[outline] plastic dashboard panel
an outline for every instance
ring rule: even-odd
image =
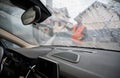
[[[8,51],[13,52],[15,52],[24,56],[28,58],[36,59],[37,58],[40,56],[44,56],[48,54],[48,53],[52,51],[52,48],[45,47],[43,48],[44,47],[41,47],[37,48],[22,48],[12,49],[8,49]]]
[[[57,49],[55,52],[55,50],[48,54],[47,57],[57,61],[58,62],[59,62],[62,75],[64,76],[62,77],[69,78],[120,78],[120,73],[119,75],[120,69],[120,64],[119,60],[120,58],[120,54],[119,52],[111,51],[99,50],[91,49],[75,48],[66,48],[60,47],[61,49],[61,51],[57,51]],[[60,52],[65,51],[65,49],[67,53],[67,51],[76,53],[80,55],[81,57],[80,56],[80,61],[78,63],[74,63],[58,58],[51,56],[53,55]],[[74,49],[71,51],[69,50]]]
[[[24,49],[12,49],[12,51],[14,51],[23,55],[30,58],[36,58],[40,56],[46,57],[59,63],[60,69],[60,75],[61,77],[59,78],[120,78],[120,60],[119,62],[120,56],[120,52],[111,51],[103,50],[92,49],[76,48],[72,48],[66,47],[68,48],[62,47],[51,47],[53,48],[49,47],[37,47],[39,48],[26,49],[22,48]],[[75,63],[73,63],[63,59],[54,57],[52,56],[53,54],[63,52],[61,51],[68,52],[72,52],[76,53],[80,55],[80,59],[79,62]],[[58,50],[59,48],[59,52]]]

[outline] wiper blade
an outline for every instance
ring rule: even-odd
[[[78,48],[91,49],[102,50],[109,51],[120,52],[119,50],[114,50],[102,48],[94,47],[89,47],[77,46],[72,46],[60,45],[52,45],[50,46],[57,47],[69,47],[74,48]]]

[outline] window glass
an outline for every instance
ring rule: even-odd
[[[6,47],[9,48],[20,48],[20,46],[10,41],[3,39],[1,39],[1,40]]]

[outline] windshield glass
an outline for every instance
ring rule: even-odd
[[[3,0],[3,3],[0,3],[0,26],[1,28],[6,30],[20,38],[31,44],[42,45],[54,45],[73,46],[83,47],[100,48],[114,50],[120,50],[120,3],[113,0],[41,0],[44,5],[52,12],[52,16],[47,19],[43,22],[42,23],[38,23],[35,25],[23,25],[21,21],[21,15],[23,14],[24,10],[21,9],[16,7],[9,3]]]

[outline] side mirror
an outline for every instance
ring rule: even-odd
[[[21,18],[24,25],[28,25],[39,21],[41,17],[41,11],[40,7],[36,6],[34,6],[30,8],[24,12]]]

